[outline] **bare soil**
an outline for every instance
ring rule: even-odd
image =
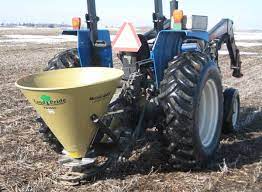
[[[155,139],[149,139],[146,145],[138,146],[129,162],[116,167],[111,174],[103,175],[99,180],[76,187],[69,187],[56,182],[56,178],[61,169],[57,163],[58,156],[49,149],[39,138],[37,132],[35,118],[37,114],[14,84],[16,80],[23,76],[41,71],[46,65],[49,59],[63,49],[75,47],[75,43],[64,43],[55,45],[41,44],[28,44],[24,46],[9,46],[0,44],[0,170],[0,191],[126,191],[243,191],[262,191],[262,67],[262,47],[250,48],[240,47],[241,51],[255,52],[259,55],[242,56],[244,77],[240,79],[233,78],[229,69],[230,64],[228,56],[221,56],[220,65],[225,85],[239,88],[242,103],[240,124],[241,130],[238,134],[222,135],[221,145],[214,159],[206,169],[187,172],[175,169],[165,164],[165,158],[161,152],[161,144]],[[29,34],[57,34],[59,31],[37,31]],[[0,35],[13,33],[22,34],[11,31],[0,31]]]

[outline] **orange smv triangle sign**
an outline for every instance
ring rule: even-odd
[[[142,44],[136,32],[135,28],[132,23],[125,22],[117,33],[116,37],[115,38],[112,43],[113,49],[118,52],[122,51],[131,52],[138,52]]]

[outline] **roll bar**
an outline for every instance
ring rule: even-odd
[[[91,40],[93,44],[94,45],[98,39],[97,32],[97,28],[98,30],[97,24],[99,20],[99,18],[97,15],[96,11],[96,7],[95,0],[87,0],[87,11],[86,18],[87,26],[90,30],[91,34]],[[153,17],[154,29],[150,32],[152,37],[152,34],[156,34],[162,30],[165,29],[169,28],[168,27],[166,24],[167,19],[166,18],[163,14],[163,4],[162,0],[154,0],[155,12],[153,13]],[[170,13],[172,16],[173,10],[178,8],[178,4],[177,0],[171,0],[170,3]]]

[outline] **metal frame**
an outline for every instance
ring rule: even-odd
[[[154,0],[155,13],[154,11],[153,16],[154,29],[148,32],[145,36],[149,39],[155,38],[160,31],[163,30],[169,29],[171,24],[170,25],[170,20],[167,19],[163,14],[163,4],[162,0]],[[86,15],[86,19],[87,25],[90,30],[91,36],[91,40],[94,46],[98,38],[97,31],[98,29],[97,24],[99,20],[99,19],[98,15],[97,17],[95,0],[87,0],[87,9],[88,13]],[[174,9],[178,9],[178,1],[176,0],[171,0],[170,3],[170,14],[171,16],[174,10]]]
[[[234,35],[233,30],[233,22],[228,19],[224,19],[213,28],[209,33],[203,33],[196,37],[196,35],[199,35],[199,32],[193,31],[183,31],[187,37],[194,37],[202,40],[211,42],[215,42],[216,46],[216,60],[218,63],[218,50],[221,49],[222,44],[226,43],[229,53],[231,60],[231,67],[234,71],[233,72],[233,77],[241,77],[241,63],[238,49],[235,43]],[[97,25],[99,18],[96,12],[96,7],[95,0],[87,0],[88,13],[86,15],[86,19],[87,25],[89,29],[90,37],[93,47],[92,52],[92,62],[95,65],[100,65],[101,56],[99,53],[101,49],[107,47],[107,43],[103,46],[98,46],[101,39],[99,39],[98,32],[99,31]],[[157,40],[160,33],[165,30],[169,30],[173,32],[171,29],[171,20],[167,19],[163,14],[163,0],[154,0],[155,11],[153,14],[153,18],[154,28],[148,32],[144,34],[145,38],[148,40],[153,39]],[[178,8],[178,0],[170,0],[170,15],[172,15],[173,11]],[[161,75],[162,71],[158,71],[156,79],[158,85],[161,79]],[[158,51],[154,48],[153,53]],[[203,39],[203,34],[206,35]],[[155,63],[156,66],[160,63]],[[176,31],[177,34],[180,31]],[[209,39],[207,37],[209,34]],[[169,43],[167,41],[166,45]]]
[[[226,43],[230,58],[231,62],[231,69],[233,69],[233,76],[236,77],[241,77],[243,76],[241,72],[241,62],[240,57],[239,50],[236,45],[234,36],[233,25],[233,21],[229,19],[223,19],[209,31],[209,41],[212,42],[212,41],[216,43],[216,51],[220,50],[223,44]],[[218,53],[216,53],[216,61],[218,64]]]
[[[172,16],[175,9],[178,9],[178,1],[176,0],[171,0],[170,3],[170,18]]]
[[[154,28],[156,32],[159,32],[164,29],[164,22],[166,19],[163,14],[163,5],[162,0],[154,0],[155,9],[155,13],[154,11],[153,16]]]
[[[86,15],[86,19],[87,25],[90,30],[91,33],[90,38],[91,36],[91,41],[93,44],[93,46],[98,39],[98,34],[97,32],[98,28],[97,24],[99,20],[99,17],[97,17],[96,8],[95,0],[87,0],[87,7],[88,13]]]

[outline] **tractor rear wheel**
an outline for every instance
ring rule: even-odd
[[[59,69],[72,68],[80,67],[80,62],[78,54],[77,48],[74,48],[61,52],[56,55],[48,62],[48,66],[43,70],[45,71],[55,70]]]
[[[43,70],[45,71],[57,70],[61,69],[70,68],[75,68],[80,67],[80,62],[77,50],[76,48],[72,48],[74,49],[69,49],[65,51],[61,52],[56,55],[48,62],[48,66]],[[51,149],[57,153],[61,154],[63,150],[63,146],[61,144],[42,119],[43,118],[37,118],[37,122],[39,123],[39,131],[41,139],[46,143],[50,144]]]
[[[164,132],[168,142],[168,149],[170,153],[170,162],[174,167],[184,169],[193,169],[203,165],[213,156],[220,142],[220,138],[223,119],[223,93],[220,73],[216,64],[209,59],[205,54],[198,52],[188,52],[182,54],[169,62],[168,67],[165,71],[164,78],[161,83],[159,100],[166,116]]]

